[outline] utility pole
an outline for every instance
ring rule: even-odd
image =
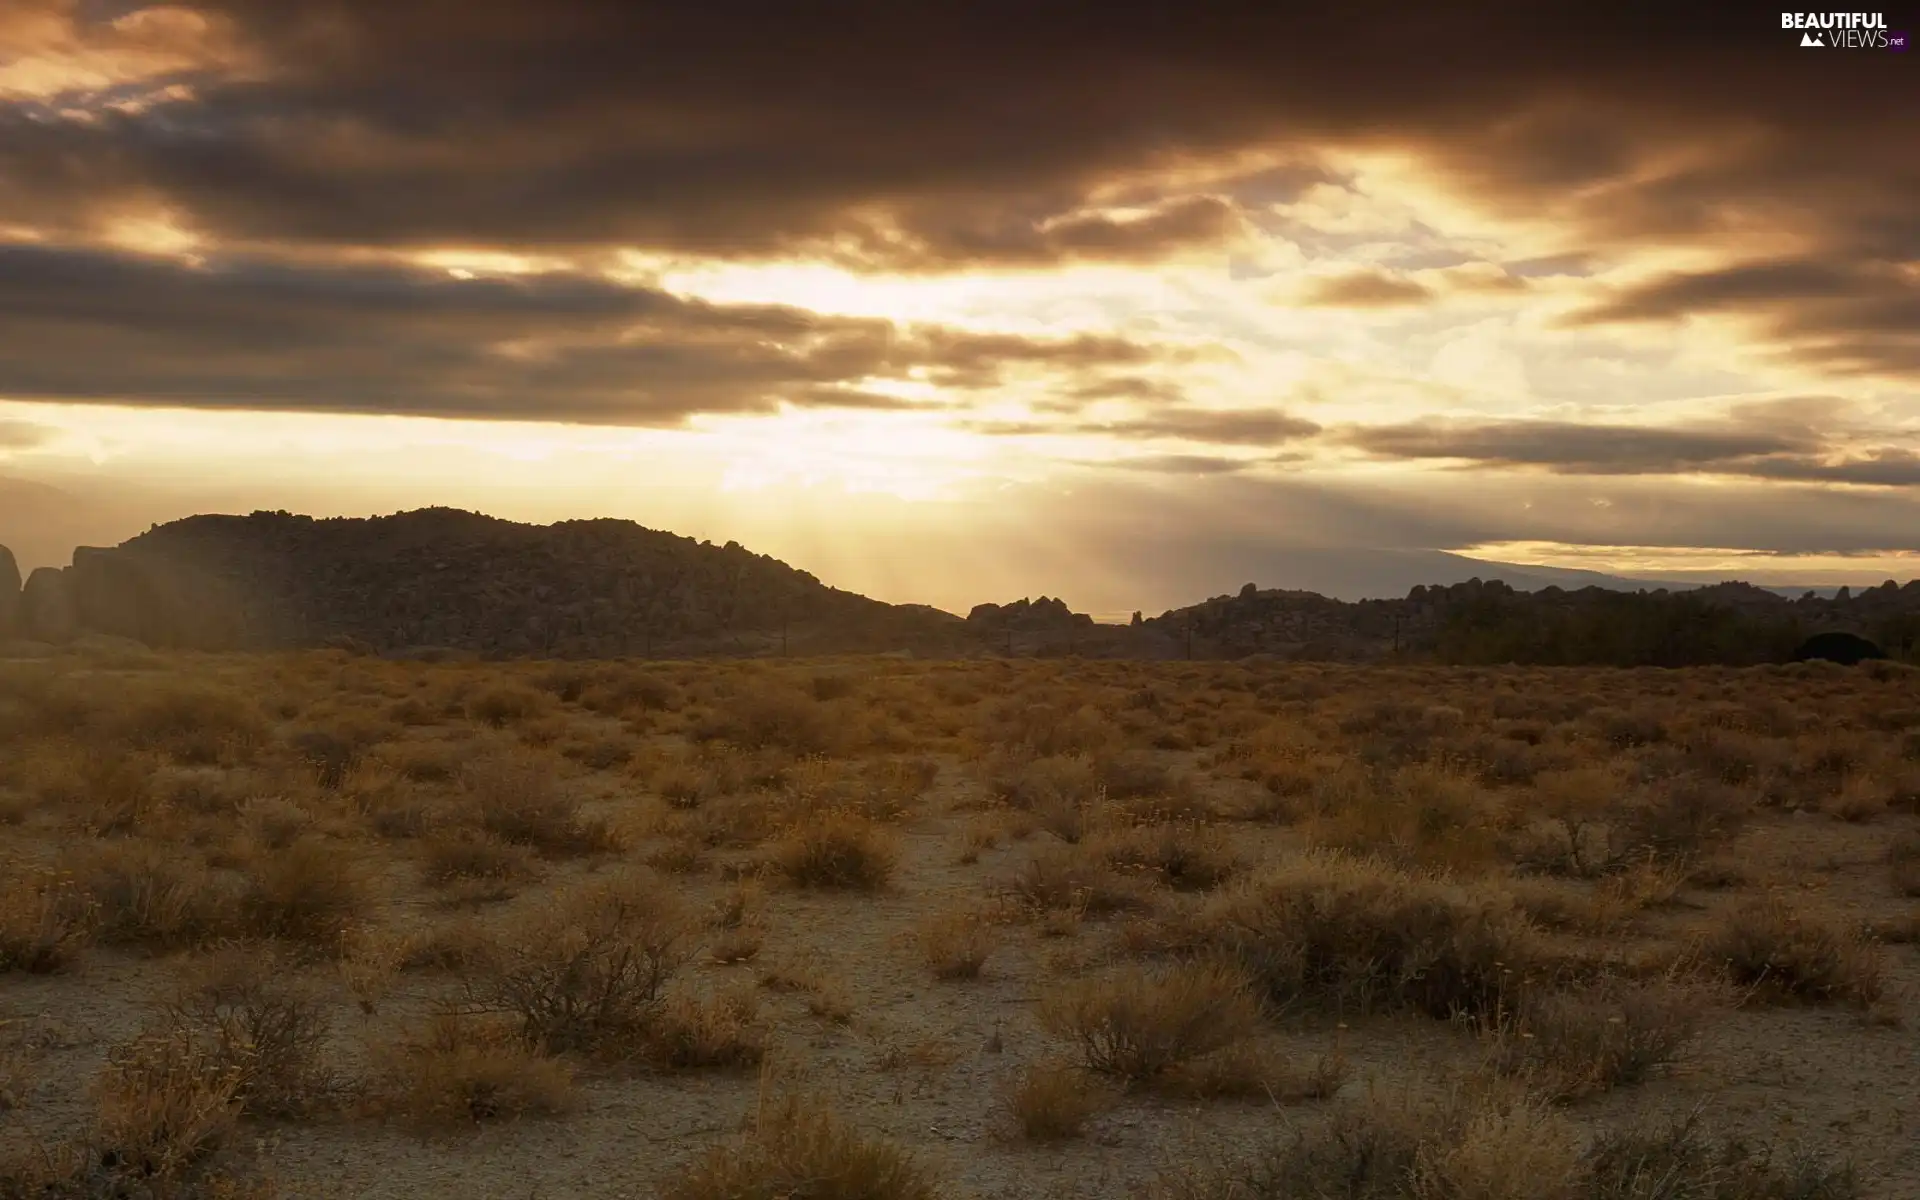
[[[1190,611],[1186,616],[1185,629],[1185,655],[1187,660],[1191,661],[1193,657],[1193,619]]]

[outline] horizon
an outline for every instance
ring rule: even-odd
[[[1553,33],[1501,1],[1441,13],[1378,3],[1282,13],[1223,7],[1204,23],[1135,10],[863,9],[857,37],[776,6],[721,6],[650,22],[648,5],[498,2],[457,18],[416,3],[24,0],[0,16],[0,537],[31,567],[196,511],[283,509],[330,517],[446,505],[523,521],[611,517],[771,555],[852,592],[939,607],[1051,594],[1088,613],[1156,612],[1253,583],[1331,592],[1462,559],[1688,584],[1733,577],[1770,587],[1871,586],[1920,571],[1920,166],[1895,151],[1914,86],[1910,56],[1869,48],[1809,49],[1765,14],[1701,21],[1638,5],[1581,14]],[[1368,30],[1365,55],[1327,51]]]

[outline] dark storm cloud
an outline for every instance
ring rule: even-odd
[[[1177,194],[1125,219],[1088,208],[1096,184],[1253,146],[1306,148],[1345,141],[1410,147],[1437,163],[1460,185],[1531,216],[1549,206],[1609,234],[1709,232],[1758,213],[1838,231],[1857,244],[1915,246],[1912,157],[1892,153],[1913,80],[1896,55],[1804,54],[1766,15],[1694,17],[1665,6],[1621,4],[1552,20],[1518,0],[1441,7],[1383,3],[1210,6],[1204,18],[1148,4],[794,4],[725,0],[694,5],[626,0],[198,0],[246,52],[246,72],[205,72],[191,97],[83,124],[9,114],[0,128],[0,176],[9,213],[60,225],[136,194],[166,200],[223,236],[343,243],[642,244],[724,255],[805,246],[905,265],[1149,255],[1231,233],[1241,214],[1216,194]],[[1250,204],[1270,185],[1259,172],[1246,179]],[[1678,159],[1665,152],[1688,142],[1713,151]]]
[[[245,260],[204,268],[122,254],[0,244],[0,396],[521,419],[672,424],[691,414],[768,411],[781,402],[802,406],[905,407],[905,402],[861,385],[918,376],[958,389],[991,389],[1009,373],[1033,368],[1077,380],[1082,373],[1136,366],[1153,358],[1152,348],[1111,336],[1037,339],[821,315],[786,306],[709,304],[575,273],[457,280],[444,272],[379,266],[300,266]]]

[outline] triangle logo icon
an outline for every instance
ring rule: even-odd
[[[1824,48],[1824,43],[1819,35],[1804,32],[1800,47],[1820,47]]]

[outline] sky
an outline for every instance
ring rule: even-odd
[[[1857,583],[1920,575],[1920,56],[1867,45],[1803,48],[1775,11],[1521,4],[780,3],[775,0],[190,0],[178,4],[0,1],[0,526],[28,566],[195,511],[269,509],[359,515],[444,503],[526,521],[611,516],[761,550],[877,598],[950,607],[1049,593],[1096,612],[1163,607],[1285,575],[1289,554],[1430,551],[1634,575]],[[1920,13],[1885,12],[1887,31],[1920,27]]]

